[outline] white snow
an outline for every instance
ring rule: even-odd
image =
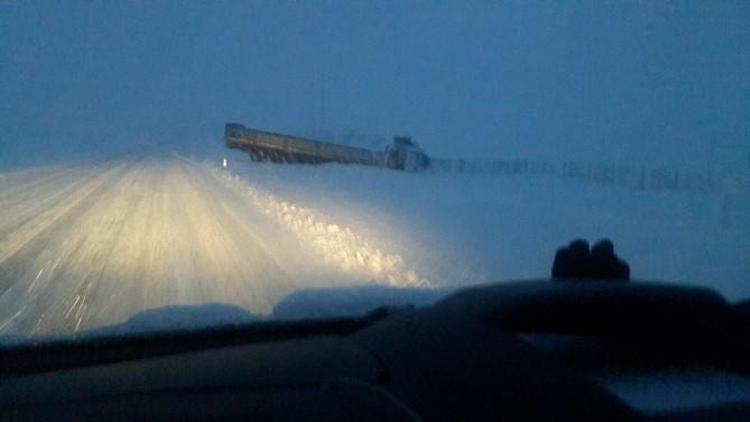
[[[294,318],[360,314],[381,306],[428,305],[456,288],[482,283],[548,276],[556,248],[579,236],[592,241],[605,237],[614,240],[618,254],[630,263],[633,278],[693,284],[714,288],[733,301],[749,298],[750,199],[743,190],[735,190],[728,206],[722,192],[635,191],[546,175],[517,175],[410,173],[359,166],[328,165],[316,166],[251,163],[242,152],[228,151],[215,144],[213,149],[182,158],[184,165],[160,152],[117,177],[112,172],[133,160],[80,159],[42,167],[21,168],[1,173],[3,211],[0,268],[7,289],[0,297],[6,305],[0,317],[0,330],[6,334],[86,329],[121,323],[142,310],[211,303],[233,304],[260,318]],[[99,197],[71,215],[78,223],[62,226],[57,216],[76,204],[82,192],[110,179],[110,188],[99,193]],[[214,312],[213,308],[200,310],[201,319]],[[183,311],[173,318],[196,319]]]
[[[750,297],[750,206],[750,197],[743,193],[735,195],[727,217],[721,193],[711,192],[633,191],[544,175],[501,176],[497,175],[412,174],[375,168],[335,165],[311,166],[262,164],[252,163],[240,153],[234,151],[229,157],[229,171],[259,192],[273,192],[275,198],[286,206],[309,210],[359,237],[384,253],[400,257],[405,267],[419,274],[435,286],[454,286],[548,275],[556,248],[578,236],[593,241],[606,237],[614,240],[617,253],[629,262],[633,278],[686,283],[712,287],[734,300]]]

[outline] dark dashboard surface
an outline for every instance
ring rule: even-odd
[[[361,318],[251,324],[175,333],[158,333],[126,338],[90,338],[5,348],[0,365],[0,420],[70,420],[115,419],[182,420],[186,419],[265,420],[547,420],[552,419],[661,420],[748,419],[750,415],[750,381],[747,362],[748,339],[744,307],[731,305],[708,289],[643,282],[537,280],[493,284],[462,290],[431,306],[416,309],[380,310]]]

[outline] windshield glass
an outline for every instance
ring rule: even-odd
[[[28,2],[0,3],[0,336],[11,339],[82,332],[126,333],[274,319],[360,315],[378,306],[425,305],[460,287],[499,281],[548,276],[556,248],[575,238],[613,240],[618,254],[630,263],[632,279],[685,283],[714,288],[733,301],[750,297],[750,7],[747,2],[376,2]]]

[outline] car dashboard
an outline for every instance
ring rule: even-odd
[[[0,420],[204,420],[376,420],[413,421],[594,419],[601,420],[747,420],[750,416],[750,383],[748,357],[747,305],[730,305],[723,297],[708,289],[643,281],[625,282],[606,280],[547,279],[488,284],[461,290],[428,307],[377,310],[363,317],[320,320],[282,321],[135,336],[85,338],[6,347],[0,363]]]

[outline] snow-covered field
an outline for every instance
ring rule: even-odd
[[[254,189],[289,207],[302,208],[323,223],[335,224],[338,230],[348,230],[371,247],[401,260],[404,268],[417,274],[432,286],[455,286],[512,279],[547,276],[556,248],[577,236],[593,241],[605,237],[614,240],[618,254],[630,263],[633,278],[687,283],[713,287],[734,301],[750,296],[750,197],[735,195],[728,210],[720,193],[632,191],[546,176],[459,175],[455,174],[413,174],[356,166],[296,166],[252,163],[240,152],[224,152],[229,159],[229,171]],[[293,218],[287,217],[289,229],[294,229]]]

